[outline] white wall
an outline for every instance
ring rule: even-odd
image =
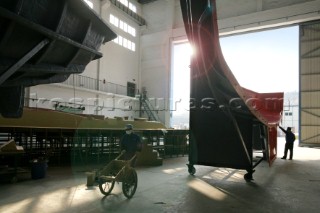
[[[133,36],[110,24],[110,26],[116,34],[126,38],[135,43],[136,51],[134,52],[123,47],[113,42],[110,42],[101,47],[102,52],[104,56],[101,61],[100,75],[100,79],[106,79],[107,81],[126,86],[128,81],[135,83],[139,86],[139,67],[140,59],[139,55],[140,37],[140,27],[126,15],[114,6],[112,4],[102,7],[102,18],[108,22],[110,14],[112,14],[124,21],[128,24],[136,29],[136,37]]]

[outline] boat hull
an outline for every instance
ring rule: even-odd
[[[74,0],[4,0],[0,2],[0,96],[6,91],[14,90],[21,91],[25,87],[41,84],[57,83],[65,81],[72,74],[78,74],[83,72],[88,63],[103,56],[99,51],[102,44],[115,38],[117,36],[102,19],[82,1]],[[3,100],[1,105],[5,104],[20,109],[8,112],[0,106],[0,112],[3,116],[10,117],[20,117],[22,112],[22,106],[13,105],[19,100]],[[19,97],[13,97],[20,100],[24,98],[21,93]],[[5,99],[2,95],[1,99]]]

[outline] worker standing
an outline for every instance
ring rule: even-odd
[[[133,132],[133,127],[131,124],[127,124],[125,128],[126,133],[123,136],[120,141],[121,151],[125,150],[124,156],[124,160],[129,160],[133,158],[136,154],[136,152],[140,152],[142,149],[142,145],[141,141],[140,136],[139,136]],[[136,158],[131,162],[131,166],[134,167],[135,165]]]
[[[290,150],[290,155],[289,160],[292,160],[293,156],[293,150],[295,138],[295,135],[292,133],[291,128],[292,127],[287,127],[287,129],[286,131],[283,127],[279,126],[279,128],[285,133],[285,137],[286,143],[285,142],[284,156],[280,159],[286,159],[287,157],[288,150]]]

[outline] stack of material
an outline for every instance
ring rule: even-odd
[[[163,163],[163,159],[159,157],[159,153],[155,150],[153,150],[152,146],[147,144],[144,144],[142,150],[137,156],[137,160],[136,165],[139,166],[161,166]]]
[[[0,179],[1,181],[6,180],[10,180],[11,183],[14,183],[18,181],[18,174],[27,173],[28,173],[28,171],[18,167],[18,162],[20,158],[21,154],[23,154],[24,150],[22,146],[17,146],[14,140],[12,138],[11,140],[1,145],[0,146],[0,158],[1,156],[0,163]]]
[[[5,143],[0,146],[0,151],[1,155],[3,153],[23,153],[24,151],[23,147],[21,146],[17,146],[14,140],[12,138],[11,140]]]

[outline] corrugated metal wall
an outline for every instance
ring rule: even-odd
[[[320,77],[320,21],[316,22],[305,23],[300,25],[300,146],[320,146]]]

